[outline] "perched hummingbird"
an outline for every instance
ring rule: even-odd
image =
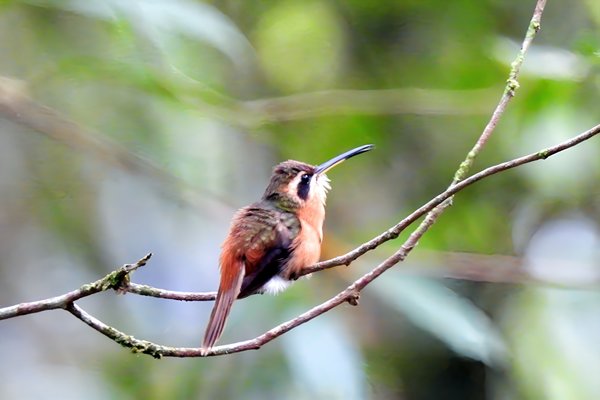
[[[261,200],[239,210],[233,218],[229,232],[223,244],[220,259],[220,283],[215,303],[206,330],[202,347],[205,353],[216,343],[222,333],[234,300],[243,298],[256,293],[277,293],[285,289],[291,281],[300,277],[303,269],[319,261],[322,238],[322,228],[325,216],[325,205],[327,192],[330,188],[329,179],[325,174],[331,168],[354,156],[373,149],[374,145],[364,145],[341,154],[318,166],[313,166],[299,161],[289,160],[278,164],[274,169],[268,185]]]

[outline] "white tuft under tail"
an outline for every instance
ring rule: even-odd
[[[282,292],[290,286],[292,282],[288,280],[286,280],[279,276],[275,276],[269,280],[263,287],[264,293],[274,295]]]

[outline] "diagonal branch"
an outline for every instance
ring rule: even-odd
[[[414,211],[394,226],[372,239],[364,243],[347,253],[331,259],[320,262],[311,267],[304,270],[303,275],[309,274],[343,265],[349,265],[355,260],[364,254],[376,248],[387,241],[395,239],[410,225],[440,204],[468,186],[487,177],[531,162],[545,159],[557,153],[579,144],[600,133],[600,124],[570,139],[551,147],[508,161],[489,167],[450,187]],[[154,288],[150,286],[134,284],[132,283],[124,289],[128,292],[146,296],[185,301],[197,301],[214,300],[215,292],[202,293],[180,292]]]
[[[265,344],[293,329],[346,302],[357,306],[360,292],[368,285],[387,270],[405,259],[415,246],[426,231],[434,224],[444,208],[436,207],[429,213],[421,224],[409,237],[399,250],[372,270],[355,281],[344,290],[330,299],[294,318],[275,327],[255,338],[231,344],[218,346],[211,349],[207,356],[216,356],[251,350],[259,349]],[[441,195],[449,196],[478,181],[492,175],[533,161],[542,160],[576,145],[600,133],[600,124],[593,128],[569,140],[547,149],[494,166],[474,175],[449,189]],[[151,355],[156,358],[165,357],[198,357],[202,355],[200,348],[187,348],[160,346],[153,343],[136,339],[115,330],[88,316],[86,323],[110,338],[133,351]]]
[[[451,203],[452,198],[457,192],[478,181],[494,174],[531,162],[544,159],[578,144],[600,133],[600,125],[557,145],[486,169],[465,179],[475,159],[486,144],[518,87],[518,76],[526,52],[540,27],[540,23],[546,0],[538,0],[520,52],[512,64],[505,91],[489,122],[473,148],[459,167],[450,186],[443,192],[418,209],[398,224],[382,234],[345,255],[314,266],[309,272],[313,272],[343,264],[348,264],[363,254],[384,242],[395,238],[408,226],[427,213],[423,221],[411,234],[399,250],[372,270],[358,279],[337,295],[293,319],[281,324],[253,339],[213,348],[205,355],[200,348],[184,348],[163,346],[131,337],[105,324],[87,313],[73,302],[79,298],[112,288],[117,290],[146,295],[183,300],[204,300],[214,298],[212,293],[200,294],[177,292],[171,292],[142,285],[131,284],[128,280],[129,272],[148,261],[149,255],[139,261],[130,268],[124,267],[95,282],[89,287],[85,285],[73,292],[47,300],[0,309],[0,319],[41,311],[48,309],[63,308],[88,325],[120,344],[133,350],[159,358],[163,356],[179,357],[216,356],[258,348],[294,328],[346,302],[357,306],[360,292],[387,270],[405,259],[421,238]]]
[[[506,84],[504,92],[489,121],[485,127],[481,135],[465,159],[460,165],[455,174],[452,185],[457,183],[465,177],[472,166],[475,159],[482,150],[494,131],[500,119],[504,113],[509,103],[515,95],[516,91],[519,87],[518,79],[525,55],[537,33],[541,27],[541,18],[546,4],[546,0],[538,0],[537,2],[524,39],[519,52],[516,58],[511,64],[511,69]]]
[[[460,181],[465,178],[472,166],[476,157],[481,151],[495,129],[508,104],[513,97],[518,86],[518,76],[526,53],[533,39],[540,29],[541,18],[547,0],[538,0],[535,7],[534,12],[518,55],[511,65],[511,69],[504,92],[490,119],[476,143],[456,172],[450,187],[458,186]],[[382,234],[345,255],[318,264],[306,272],[308,273],[348,263],[389,240],[397,238],[403,230],[423,215],[439,205],[444,208],[451,204],[452,196],[456,191],[448,190],[434,198],[393,227]],[[485,176],[485,170],[469,178],[472,179],[481,174],[481,178]],[[498,167],[502,169],[501,164],[488,169]],[[447,201],[443,206],[442,201]],[[464,186],[459,186],[460,190]],[[441,215],[441,212],[436,215]]]
[[[532,162],[542,160],[575,146],[599,134],[600,124],[573,138],[543,150],[490,167],[472,176],[449,188],[413,213],[415,220],[432,209],[421,225],[408,239],[397,252],[370,272],[364,275],[331,299],[311,309],[297,317],[278,326],[253,339],[232,344],[215,347],[208,355],[220,355],[249,350],[256,349],[296,327],[346,302],[357,304],[359,292],[384,272],[405,258],[428,228],[435,222],[442,208],[434,207],[463,189],[481,180],[498,173]],[[134,264],[128,264],[97,281],[83,286],[75,291],[49,299],[30,303],[25,303],[0,309],[0,320],[31,313],[61,308],[65,309],[91,327],[120,344],[134,351],[158,357],[200,357],[200,348],[185,348],[164,346],[137,339],[105,324],[87,313],[73,302],[79,299],[111,288],[138,294],[163,298],[189,301],[214,300],[214,293],[202,293],[174,292],[126,282],[128,274],[146,263],[151,256],[147,255]],[[348,254],[317,265],[312,271],[317,271],[335,266],[350,263],[362,254],[384,242],[380,236],[364,244]],[[374,240],[382,240],[378,245]]]

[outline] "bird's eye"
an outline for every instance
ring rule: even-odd
[[[312,176],[313,175],[309,174],[306,173],[301,176],[300,181],[298,185],[297,192],[298,196],[305,201],[308,197],[310,189],[310,183]]]

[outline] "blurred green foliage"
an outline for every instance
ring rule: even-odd
[[[0,84],[20,82],[28,96],[77,124],[74,132],[50,135],[44,126],[36,132],[0,114],[0,302],[2,306],[66,292],[150,251],[156,253],[151,264],[135,274],[133,280],[171,289],[203,291],[216,287],[219,245],[234,210],[260,197],[273,165],[287,157],[317,164],[353,146],[373,142],[378,149],[329,173],[334,185],[329,200],[323,258],[335,256],[383,231],[445,188],[488,120],[531,16],[534,1],[276,1],[272,2],[117,0],[12,0],[0,4]],[[202,360],[154,360],[126,352],[72,318],[40,315],[1,322],[0,398],[291,399],[323,398],[492,399],[598,399],[600,304],[597,294],[576,288],[600,283],[600,144],[597,139],[541,163],[498,175],[463,191],[407,261],[363,292],[360,308],[341,307],[254,352]],[[591,127],[600,120],[600,2],[589,0],[581,2],[549,1],[538,37],[526,58],[518,94],[475,166],[479,168],[543,148]],[[222,342],[248,339],[328,298],[396,250],[400,242],[394,240],[354,263],[300,282],[278,298],[258,296],[236,304]],[[187,304],[110,295],[87,299],[81,304],[109,324],[141,338],[176,346],[198,346],[211,304]],[[487,254],[492,267],[475,282],[452,280],[450,255],[464,252]],[[511,255],[533,276],[564,287],[484,283],[510,265],[502,255]],[[481,271],[480,259],[466,259],[457,268]],[[438,276],[434,278],[411,278],[402,269]]]

